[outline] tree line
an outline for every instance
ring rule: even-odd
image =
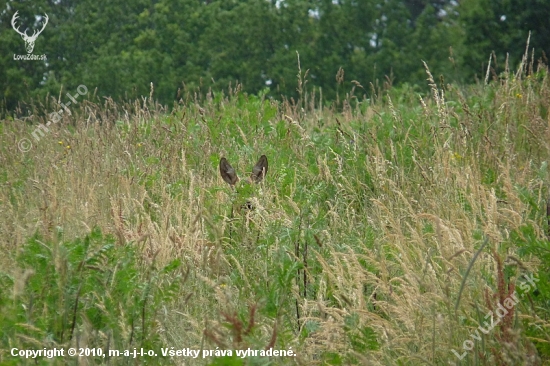
[[[447,81],[469,83],[484,78],[491,53],[494,74],[502,73],[507,56],[510,67],[516,66],[524,52],[529,33],[534,59],[545,61],[550,48],[550,2],[543,0],[146,0],[58,0],[8,1],[0,13],[0,66],[1,104],[4,114],[32,100],[40,100],[84,85],[99,97],[108,96],[116,100],[127,100],[149,95],[152,82],[155,98],[165,104],[172,104],[183,90],[223,90],[238,82],[247,93],[265,93],[276,98],[297,96],[298,52],[303,75],[307,69],[308,87],[316,87],[327,101],[333,100],[341,90],[349,90],[353,84],[362,86],[364,93],[369,96],[371,83],[407,84],[414,88],[424,88],[426,76],[421,60],[426,62],[435,76]],[[46,60],[17,60],[15,56],[27,53],[21,36],[12,27],[12,19],[17,10],[21,32],[26,28],[29,35],[41,28],[47,13],[48,24],[37,38],[33,54],[46,56]]]

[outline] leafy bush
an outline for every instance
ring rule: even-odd
[[[98,348],[108,357],[108,349],[132,350],[136,347],[158,350],[162,346],[160,322],[162,318],[161,308],[174,299],[180,286],[180,261],[175,261],[159,269],[155,267],[153,259],[149,265],[133,245],[117,246],[113,237],[105,236],[97,228],[84,238],[66,242],[59,240],[44,241],[38,234],[30,238],[15,257],[19,269],[17,273],[0,272],[0,326],[2,330],[0,342],[4,351],[0,356],[1,364],[19,364],[22,359],[10,357],[11,348],[28,349],[81,347]],[[121,360],[113,359],[114,365]]]

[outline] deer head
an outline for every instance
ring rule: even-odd
[[[42,29],[38,32],[34,31],[32,36],[29,36],[26,34],[27,30],[27,28],[23,34],[16,25],[16,21],[18,17],[18,12],[17,10],[12,18],[11,24],[14,30],[19,34],[20,34],[23,39],[25,43],[25,47],[27,51],[29,54],[33,52],[35,42],[37,38],[42,32],[45,28],[47,24],[49,19],[47,14],[46,13],[44,17],[45,19]]]
[[[226,158],[222,157],[220,161],[220,174],[224,181],[234,188],[235,185],[239,180],[234,168],[230,165]],[[262,155],[254,167],[253,167],[251,175],[249,179],[250,183],[257,183],[261,182],[267,173],[268,167],[268,161],[266,156]]]
[[[239,179],[236,173],[234,168],[230,165],[226,158],[222,157],[219,166],[220,174],[223,180],[230,185],[232,189],[236,191],[235,186]],[[249,183],[260,183],[266,175],[268,170],[268,161],[266,156],[263,154],[253,168],[251,174],[249,178]],[[246,203],[240,208],[249,210],[254,208],[253,204],[249,201],[246,201]]]

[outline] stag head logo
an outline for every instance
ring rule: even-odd
[[[37,33],[35,30],[32,35],[33,36],[28,36],[27,33],[28,27],[23,34],[20,30],[18,26],[16,26],[16,21],[18,17],[18,12],[17,10],[12,18],[11,23],[13,28],[17,33],[21,35],[25,43],[25,47],[28,54],[32,53],[37,38],[42,32],[45,28],[47,24],[49,19],[47,14],[45,14],[44,19],[44,23],[42,29]]]

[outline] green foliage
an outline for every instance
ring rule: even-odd
[[[351,347],[355,352],[362,353],[379,349],[379,345],[376,338],[376,334],[373,329],[367,326],[362,326],[360,323],[359,316],[356,314],[352,314],[347,316],[345,320],[345,330],[349,338]]]
[[[333,90],[340,100],[332,109],[306,102],[310,88],[297,93],[305,99],[274,101],[264,84],[258,96],[236,87],[225,93],[214,90],[188,95],[170,113],[149,99],[130,104],[82,105],[75,109],[74,123],[58,125],[25,156],[13,144],[37,127],[13,119],[3,121],[0,152],[5,168],[0,174],[0,229],[6,237],[3,247],[12,258],[0,258],[4,270],[0,276],[0,317],[7,330],[2,350],[14,344],[21,347],[63,345],[85,339],[89,346],[131,348],[144,344],[157,350],[161,346],[230,350],[292,347],[299,353],[296,362],[327,364],[416,364],[418,359],[436,364],[448,362],[449,350],[462,344],[506,291],[509,281],[526,268],[545,280],[529,300],[517,304],[514,314],[481,340],[467,357],[485,365],[498,364],[494,355],[509,351],[519,365],[529,357],[547,362],[549,348],[532,338],[545,339],[548,312],[546,219],[541,212],[543,191],[547,190],[548,127],[541,118],[549,108],[547,72],[503,75],[499,83],[466,87],[430,79],[430,96],[412,83],[390,88],[371,99],[357,99],[345,76]],[[437,35],[421,25],[436,26],[431,17],[440,10],[434,2],[402,29],[391,18],[381,27],[381,40],[391,38],[385,30],[408,37],[383,57],[400,57],[398,49],[421,38]],[[226,17],[225,27],[237,22],[236,10],[271,9],[269,4],[226,2],[209,9],[211,17]],[[342,21],[356,8],[353,2],[324,2],[317,4],[333,22]],[[217,364],[288,364],[288,358],[244,359],[215,357],[198,362]],[[262,153],[269,157],[269,174],[260,184],[246,184],[250,169]],[[115,232],[116,240],[95,230],[85,239],[52,239],[56,226],[72,232],[65,237],[79,237],[83,223]],[[138,24],[155,17],[155,11],[170,19],[177,4],[159,2],[138,14]],[[218,166],[222,156],[228,159],[241,178],[234,190],[221,179]],[[158,47],[160,28],[151,27],[132,36],[141,47]],[[179,259],[189,267],[190,294],[177,294],[181,277]],[[338,51],[322,52],[328,63],[348,54],[347,43],[340,43]],[[384,11],[404,17],[410,7],[389,2]],[[225,43],[250,36],[233,28],[222,38]],[[304,3],[291,1],[276,11],[288,18],[290,8]],[[209,52],[229,63],[233,61],[220,48]],[[31,229],[40,232],[25,244],[20,241]],[[328,71],[310,69],[311,81]],[[383,11],[364,2],[359,9]],[[322,22],[314,17],[295,22]],[[476,262],[471,257],[480,249]]]
[[[537,272],[532,274],[526,273],[530,275],[539,280],[536,283],[536,289],[530,293],[526,294],[534,307],[539,309],[538,315],[547,319],[550,315],[550,241],[547,239],[540,239],[531,225],[526,225],[511,233],[511,241],[518,246],[522,258],[529,258],[532,254],[541,264]],[[531,326],[525,323],[527,334],[535,340],[535,344],[539,352],[546,355],[550,354],[550,347],[547,342],[538,340],[543,339],[547,336],[547,332],[543,329]]]
[[[219,92],[239,83],[243,91],[281,99],[299,97],[296,75],[297,51],[300,55],[303,74],[308,70],[307,85],[321,92],[325,102],[337,104],[345,98],[343,91],[361,83],[355,92],[358,98],[375,98],[391,85],[409,84],[426,91],[422,59],[428,63],[437,79],[472,82],[474,74],[479,80],[483,78],[490,52],[500,57],[493,65],[495,75],[504,69],[504,55],[510,54],[509,66],[514,67],[521,59],[521,54],[510,51],[524,48],[528,32],[532,31],[530,43],[536,51],[535,60],[550,52],[546,23],[550,8],[543,0],[508,0],[501,3],[484,0],[468,0],[458,3],[450,0],[414,1],[392,0],[381,2],[372,0],[358,1],[295,0],[291,1],[181,1],[161,0],[151,4],[142,0],[129,2],[104,0],[54,3],[41,0],[30,3],[16,2],[0,15],[0,84],[4,86],[2,93],[2,115],[11,114],[20,105],[19,115],[32,113],[38,104],[50,105],[55,97],[75,90],[78,85],[86,85],[95,97],[111,97],[116,101],[148,97],[154,84],[154,98],[169,106],[176,100],[205,96],[209,91]],[[47,54],[47,61],[14,61],[12,55],[25,53],[21,37],[11,29],[11,18],[15,10],[19,11],[22,28],[35,29],[42,23],[33,20],[48,13],[50,21],[36,43],[35,54]],[[334,77],[341,68],[346,75],[336,85]]]
[[[515,68],[521,60],[522,54],[510,52],[510,51],[524,48],[530,33],[530,45],[538,44],[538,50],[533,55],[535,60],[546,57],[549,53],[550,35],[547,28],[548,13],[550,9],[550,5],[547,1],[531,0],[508,0],[496,2],[487,0],[466,0],[459,3],[458,11],[461,15],[459,21],[464,28],[464,44],[468,46],[464,50],[464,70],[467,76],[475,75],[480,79],[484,79],[488,64],[489,58],[493,56],[491,78],[497,75],[495,70],[504,70],[506,61],[511,69]]]
[[[105,353],[110,349],[131,349],[138,347],[158,350],[162,345],[157,326],[160,308],[171,302],[178,293],[179,285],[177,274],[180,269],[180,262],[176,260],[160,269],[151,264],[145,271],[141,268],[145,264],[133,246],[116,246],[114,238],[102,235],[99,229],[95,229],[83,239],[62,242],[62,232],[57,239],[45,241],[37,235],[28,240],[16,257],[18,273],[0,273],[0,326],[3,330],[0,341],[3,349],[17,348],[22,349],[64,347],[75,346],[76,339],[87,338],[87,348],[102,348]],[[15,361],[6,355],[0,355],[0,359],[7,362]]]

